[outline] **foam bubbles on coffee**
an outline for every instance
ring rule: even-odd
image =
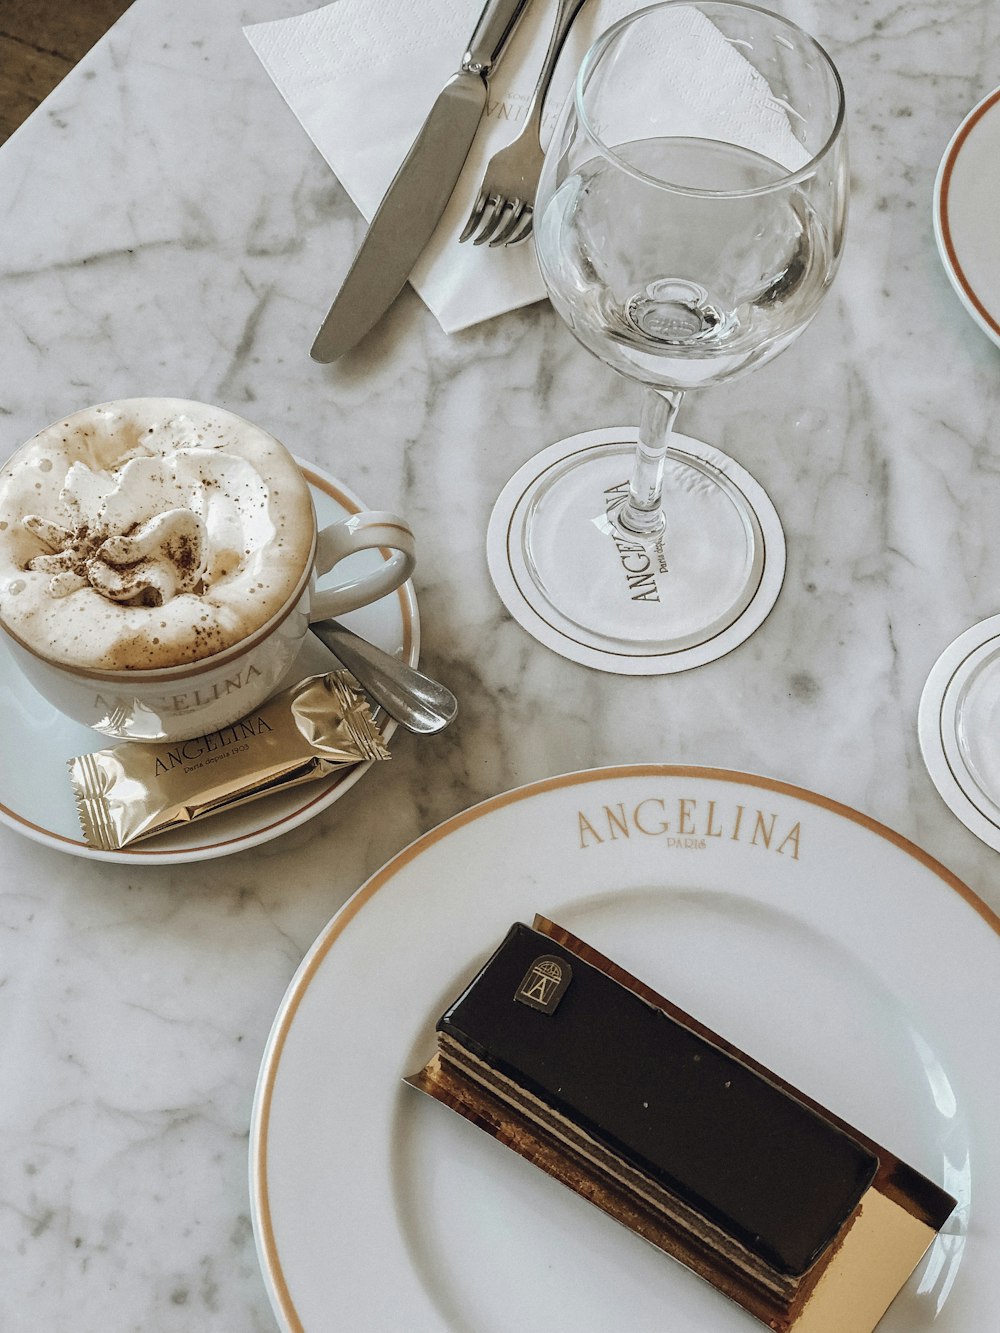
[[[177,400],[125,400],[86,410],[41,432],[14,456],[0,475],[0,618],[17,639],[41,655],[74,667],[114,670],[162,668],[199,660],[240,642],[280,611],[301,582],[312,549],[313,523],[309,490],[293,459],[266,433],[227,412]]]

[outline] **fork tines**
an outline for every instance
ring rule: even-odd
[[[476,246],[486,243],[493,247],[517,244],[527,239],[532,230],[533,204],[517,198],[509,199],[498,194],[488,195],[481,190],[459,239],[463,243],[471,238]]]

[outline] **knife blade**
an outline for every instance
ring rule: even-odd
[[[457,72],[445,84],[377,210],[360,249],[314,341],[310,354],[317,362],[330,363],[352,347],[376,324],[398,295],[441,218],[467,159],[487,102],[488,80],[528,0],[488,0]]]

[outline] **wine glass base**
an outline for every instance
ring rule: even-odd
[[[921,696],[918,719],[918,734],[923,758],[929,774],[943,800],[966,827],[993,849],[1000,850],[1000,616],[994,616],[968,629],[943,652],[929,674]]]
[[[714,661],[744,642],[764,621],[780,591],[785,565],[785,546],[780,521],[766,493],[737,463],[713,447],[675,433],[667,459],[663,492],[666,523],[663,535],[654,541],[627,538],[612,520],[626,497],[637,433],[633,426],[585,432],[552,445],[525,463],[503,489],[491,516],[486,543],[490,572],[501,599],[514,618],[540,642],[571,661],[626,676],[670,674]]]

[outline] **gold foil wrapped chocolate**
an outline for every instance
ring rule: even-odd
[[[389,759],[389,753],[368,704],[346,671],[311,677],[280,693],[240,720],[207,735],[180,742],[151,744],[131,742],[69,760],[70,775],[85,841],[104,850],[113,850],[292,786],[323,777],[361,762]]]

